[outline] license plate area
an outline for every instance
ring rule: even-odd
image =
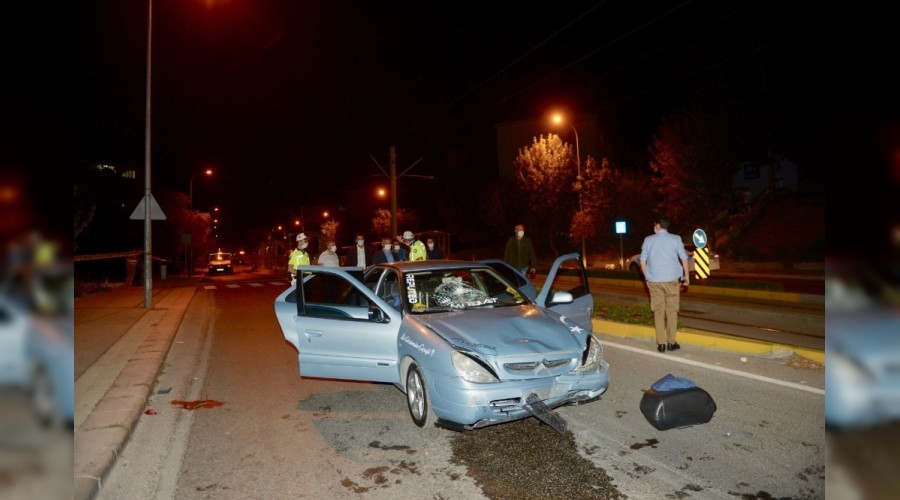
[[[558,413],[554,411],[543,402],[537,394],[531,393],[526,399],[526,404],[522,406],[531,414],[544,423],[550,426],[560,434],[565,434],[567,429],[567,425],[564,419]]]

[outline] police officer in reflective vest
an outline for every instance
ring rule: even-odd
[[[297,271],[297,267],[301,265],[310,265],[310,259],[309,255],[306,251],[308,244],[308,239],[305,233],[299,233],[296,238],[297,246],[290,254],[288,262],[288,269],[291,275],[292,280],[296,278]]]

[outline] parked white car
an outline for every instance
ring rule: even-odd
[[[625,262],[625,268],[639,273],[641,272],[640,265],[640,252],[627,258]],[[687,251],[689,259],[689,268],[692,272],[695,270],[694,255],[696,248],[694,244],[685,244],[685,250]],[[720,270],[720,257],[718,253],[710,251],[710,263],[709,267],[710,271]]]

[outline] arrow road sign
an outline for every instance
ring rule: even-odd
[[[696,229],[693,233],[693,239],[694,245],[698,248],[704,248],[707,244],[707,236],[705,232],[701,229]]]

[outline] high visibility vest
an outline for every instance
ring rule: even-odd
[[[426,248],[423,242],[417,239],[410,247],[410,251],[409,258],[410,261],[427,260],[427,253]]]
[[[303,250],[296,249],[291,252],[288,263],[289,267],[292,265],[295,269],[301,265],[310,265],[310,261],[309,254]]]

